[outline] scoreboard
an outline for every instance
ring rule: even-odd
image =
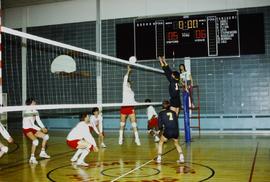
[[[239,33],[238,23],[239,25],[238,11],[232,11],[230,12],[226,12],[210,14],[196,15],[171,17],[144,19],[136,19],[134,22],[135,31],[134,36],[134,44],[135,42],[134,50],[135,54],[139,60],[154,59],[164,54],[166,58],[198,57],[234,56],[240,56]]]

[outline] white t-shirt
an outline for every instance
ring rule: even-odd
[[[3,137],[7,140],[11,138],[11,137],[7,131],[4,127],[0,121],[0,132]]]
[[[103,131],[103,119],[100,113],[97,117],[95,115],[91,115],[90,118],[90,126],[95,130],[96,126],[98,126],[98,130],[101,134]],[[99,133],[95,131],[97,133],[97,134]]]
[[[40,128],[44,128],[44,126],[39,116],[39,115],[38,111],[34,110],[28,110],[23,112],[23,129],[27,129],[32,128],[39,131],[40,130],[42,129]],[[35,120],[37,122],[38,126],[35,124]]]
[[[185,72],[184,72],[180,74],[180,78],[184,81],[190,81],[191,80],[190,77],[191,73],[187,71]]]
[[[67,140],[71,141],[72,140],[79,140],[83,139],[87,141],[90,144],[94,146],[97,146],[95,141],[89,130],[89,125],[83,121],[80,121],[69,133],[67,137]]]
[[[147,115],[149,121],[155,114],[156,118],[158,116],[153,106],[149,106],[148,108],[147,106]]]
[[[128,75],[127,73],[124,77],[123,86],[123,96],[122,103],[127,104],[132,104],[136,103],[135,98],[135,97],[134,93],[129,85],[128,80]]]

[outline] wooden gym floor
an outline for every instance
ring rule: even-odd
[[[0,182],[4,182],[8,181],[13,182],[17,181],[34,182],[52,181],[63,182],[94,181],[98,182],[117,181],[140,182],[174,182],[181,181],[196,182],[200,181],[223,182],[245,182],[249,181],[260,182],[270,182],[270,135],[209,135],[193,136],[193,142],[189,145],[185,144],[182,139],[182,132],[180,142],[183,148],[186,162],[183,164],[176,163],[178,156],[172,142],[166,143],[164,147],[164,154],[162,160],[162,164],[156,164],[154,160],[157,150],[157,145],[150,136],[142,132],[140,134],[142,146],[137,146],[133,141],[132,133],[126,133],[123,146],[118,146],[118,132],[107,132],[105,137],[106,149],[102,149],[97,153],[90,153],[86,160],[90,165],[90,167],[82,167],[72,166],[69,160],[74,152],[66,145],[65,138],[68,132],[58,131],[50,131],[50,138],[48,146],[48,152],[52,159],[42,160],[38,158],[39,164],[31,166],[28,162],[31,142],[22,136],[21,130],[11,134],[17,143],[9,145],[10,149],[9,154],[0,159]]]

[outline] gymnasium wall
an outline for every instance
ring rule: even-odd
[[[270,114],[270,10],[269,1],[261,1],[255,5],[258,6],[269,5],[266,7],[260,7],[246,8],[254,5],[254,1],[226,1],[227,9],[232,6],[238,6],[240,14],[256,13],[260,12],[264,14],[265,44],[265,54],[251,55],[247,55],[235,58],[191,59],[191,66],[192,73],[195,83],[199,85],[200,90],[202,121],[202,128],[212,130],[240,130],[245,129],[249,130],[268,130],[270,126],[268,119]],[[92,14],[77,19],[58,17],[54,19],[50,17],[50,21],[41,21],[35,22],[30,16],[28,11],[28,19],[18,13],[25,13],[25,8],[15,8],[22,11],[15,11],[15,9],[6,10],[5,25],[13,27],[21,27],[21,23],[28,26],[27,31],[34,34],[88,49],[95,50],[95,13],[88,8]],[[142,74],[134,74],[132,78],[136,84],[134,88],[136,95],[136,99],[141,102],[145,99],[143,95],[152,93],[152,100],[157,101],[168,98],[167,87],[167,81],[164,77],[144,79],[149,76],[147,72]],[[115,28],[118,23],[132,22],[134,18],[124,18],[118,15],[123,9],[118,7],[113,9],[120,10],[115,13],[115,17],[111,15],[109,19],[102,21],[102,52],[109,55],[116,56]],[[124,73],[124,68],[121,68],[121,72],[103,72],[103,102],[118,102],[121,100],[122,86],[122,77]],[[118,122],[118,116],[108,114],[105,119],[106,128],[118,128],[117,122],[111,122],[113,117]],[[165,14],[169,12],[153,12],[149,6],[142,11],[139,7],[138,14],[142,16],[153,14]],[[204,9],[192,9],[186,3],[185,10],[176,12],[172,10],[170,11],[176,13],[201,11]],[[163,87],[161,91],[155,93],[155,89],[150,90],[145,86],[149,84],[155,84],[157,89],[160,85]],[[210,10],[218,9],[222,9],[222,3],[212,3]],[[183,60],[177,59],[174,61],[168,60],[170,65],[177,67]],[[159,67],[159,62],[153,61],[144,64],[155,67]],[[145,121],[144,109],[139,109],[140,120]],[[58,127],[54,121],[49,120],[50,127],[62,128],[62,123]],[[130,10],[127,14],[131,16],[135,16],[135,8]],[[16,74],[13,78],[9,77],[9,83],[13,83],[11,79],[20,79]],[[114,86],[112,92],[110,89],[111,83],[110,79],[113,79]],[[103,65],[104,70],[109,70],[108,65]],[[14,18],[10,21],[11,17],[17,14],[18,19]],[[18,96],[15,98],[11,94],[9,99],[18,99]],[[74,12],[64,14],[68,17]],[[154,9],[160,9],[156,7],[150,6]],[[27,7],[29,12],[32,7]],[[149,5],[149,1],[143,3]],[[66,35],[64,38],[58,35]],[[6,88],[13,85],[8,84]],[[103,11],[103,18],[106,17]],[[144,124],[139,127],[144,128]],[[161,3],[156,3],[159,4],[161,10]],[[24,20],[20,21],[22,16]],[[94,4],[92,8],[95,9]]]
[[[142,16],[148,16],[159,15],[185,13],[207,11],[226,10],[242,8],[269,6],[270,2],[269,0],[258,0],[260,1],[249,0],[174,0],[167,1],[161,0],[110,0],[101,0],[101,19],[114,19],[131,17]],[[20,28],[24,26],[30,27],[34,26],[38,26],[58,24],[79,22],[90,21],[94,21],[96,18],[96,0],[70,0],[72,1],[58,2],[54,3],[30,6],[24,7],[12,8],[4,10],[4,25],[11,28]]]
[[[201,110],[201,114],[269,114],[270,108],[270,43],[269,45],[270,37],[270,7],[263,7],[259,8],[251,8],[239,9],[239,14],[260,12],[264,13],[265,31],[265,54],[242,56],[238,58],[198,59],[192,59],[191,64],[192,74],[196,84],[200,86]],[[33,34],[63,42],[91,50],[95,50],[95,21],[77,23],[53,25],[26,28],[28,32]],[[146,95],[152,95],[151,100],[158,101],[168,98],[167,85],[167,80],[163,77],[155,77],[159,75],[147,72],[135,72],[132,76],[134,83],[134,88],[136,95],[136,100],[140,101],[144,101]],[[121,102],[122,88],[122,79],[125,72],[125,68],[121,67],[121,71],[116,71],[117,67],[113,69],[109,65],[103,64],[103,102]],[[102,20],[102,52],[112,56],[116,56],[115,28],[118,23],[132,22],[133,18],[127,18],[123,19]],[[18,75],[13,76],[9,76],[9,82],[4,84],[4,89],[12,86],[12,79],[19,79]],[[175,62],[168,60],[172,67],[176,67],[184,61],[175,59]],[[159,67],[159,63],[155,60],[144,64],[155,67]],[[9,66],[9,62],[5,62],[5,66],[14,69],[19,69],[16,64]],[[15,94],[10,94],[10,100],[19,100],[11,97],[19,97]],[[31,91],[31,85],[27,88]]]

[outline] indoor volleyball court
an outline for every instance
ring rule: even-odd
[[[270,2],[265,1],[239,0],[232,1],[224,0],[181,1],[147,0],[136,1],[128,0],[60,0],[56,1],[46,0],[1,0],[2,9],[0,15],[0,134],[0,182],[168,182],[270,182],[270,176],[270,39]]]

